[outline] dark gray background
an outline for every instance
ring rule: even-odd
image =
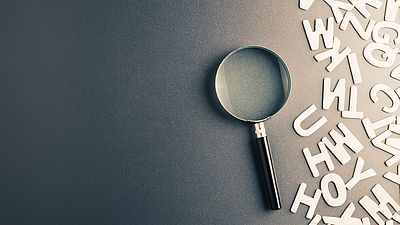
[[[321,108],[322,77],[345,78],[351,83],[348,66],[343,62],[332,74],[324,71],[327,61],[316,63],[312,57],[316,53],[310,51],[301,25],[303,19],[325,18],[331,14],[329,8],[321,1],[314,4],[313,8],[306,12],[298,8],[298,2],[290,0],[274,1],[188,1],[15,1],[1,0],[0,5],[0,225],[91,224],[241,224],[309,224],[305,217],[306,207],[300,207],[298,214],[291,214],[289,210],[300,182],[307,182],[309,195],[319,184],[319,179],[313,179],[300,150],[308,146],[315,153],[317,141],[340,121],[344,121],[366,147],[361,154],[370,166],[383,171],[395,171],[395,168],[385,168],[382,163],[388,156],[370,145],[359,120],[341,119],[334,106],[328,111],[318,110],[312,119],[324,115],[329,119],[329,123],[310,138],[299,138],[292,128],[293,119],[312,103]],[[293,82],[292,96],[284,110],[267,123],[284,208],[278,212],[265,209],[250,125],[232,119],[217,103],[213,89],[213,80],[217,65],[228,52],[247,44],[260,44],[277,51],[287,63],[291,71]],[[389,81],[387,74],[362,62],[361,51],[364,44],[350,27],[346,38],[340,33],[343,45],[351,45],[358,54],[365,81],[359,89],[359,106],[373,120],[386,116],[378,110],[387,103],[384,98],[375,107],[368,99],[368,92],[373,83]],[[357,201],[378,181],[398,197],[398,188],[380,176],[359,185],[349,193],[349,201]],[[350,178],[356,158],[353,153],[353,160],[344,167],[334,160],[336,171],[346,180]],[[332,210],[321,200],[318,211],[323,215],[339,216],[346,205]],[[383,8],[377,12],[377,20],[382,20]],[[356,214],[366,215],[358,204]]]

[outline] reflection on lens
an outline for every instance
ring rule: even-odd
[[[263,120],[275,114],[282,108],[285,103],[290,91],[290,82],[287,69],[279,57],[269,50],[257,47],[250,47],[241,49],[232,53],[225,58],[218,69],[215,84],[218,97],[221,103],[226,110],[234,116],[240,119],[248,121],[258,121]]]

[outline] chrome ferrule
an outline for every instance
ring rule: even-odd
[[[257,138],[262,138],[267,136],[266,134],[266,130],[263,122],[258,122],[260,123],[255,123],[254,125],[255,129],[255,133]]]

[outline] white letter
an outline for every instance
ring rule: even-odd
[[[353,214],[355,210],[355,207],[353,203],[350,203],[342,214],[340,218],[334,217],[323,216],[323,222],[326,224],[345,225],[364,225],[360,219],[352,217]]]
[[[369,43],[364,49],[363,53],[366,60],[372,65],[381,68],[386,68],[392,66],[396,58],[396,56],[399,52],[399,48],[392,49],[390,46],[380,43]],[[381,55],[380,59],[375,59],[373,52],[376,50],[378,50],[383,53],[379,54]]]
[[[385,143],[389,146],[394,147],[392,148],[400,149],[400,138],[387,138]]]
[[[389,220],[385,222],[387,223],[384,225],[394,225],[394,221],[393,220]]]
[[[318,50],[319,48],[319,37],[322,36],[325,48],[332,48],[333,46],[334,23],[334,21],[333,17],[329,17],[327,21],[327,27],[326,29],[321,18],[317,18],[314,23],[314,28],[315,26],[314,32],[312,29],[309,20],[303,20],[303,26],[305,30],[306,34],[311,50]]]
[[[399,7],[400,7],[400,1],[398,0],[387,0],[387,3],[385,13],[385,18],[383,18],[387,21],[395,21],[396,19],[397,12]]]
[[[398,150],[387,145],[383,143],[383,141],[393,134],[392,133],[390,130],[386,130],[386,131],[379,135],[375,138],[372,140],[372,144],[376,147],[380,149],[393,155],[390,159],[386,160],[385,163],[388,167],[393,165],[399,161],[400,161],[400,150]]]
[[[319,141],[318,146],[320,151],[321,152],[317,154],[313,156],[312,156],[308,148],[303,148],[303,153],[306,159],[308,165],[312,173],[313,177],[318,177],[320,174],[318,170],[317,165],[320,163],[325,162],[326,165],[329,171],[330,171],[334,170],[334,166],[333,163],[324,143],[320,142]]]
[[[342,179],[340,176],[334,173],[332,173],[325,175],[321,180],[321,185],[322,195],[324,199],[329,206],[336,207],[340,206],[345,203],[347,197],[347,193],[344,181]],[[329,188],[329,184],[331,181],[334,185],[337,192],[337,196],[335,199],[330,192]]]
[[[390,75],[391,77],[396,79],[399,80],[400,80],[400,65],[396,67],[396,68],[392,70]]]
[[[335,141],[336,145],[333,145],[326,137],[322,138],[322,141],[327,147],[334,155],[339,161],[340,163],[344,165],[348,162],[349,162],[351,158],[348,152],[345,150],[344,145],[345,144],[355,153],[356,153],[360,152],[363,148],[363,146],[358,140],[343,123],[339,123],[338,126],[341,131],[344,135],[344,136],[341,135],[336,131],[332,129],[329,133],[333,140]]]
[[[334,36],[333,46],[332,48],[328,50],[318,54],[313,57],[318,61],[318,62],[328,58],[331,58],[331,62],[326,68],[326,70],[330,72],[334,70],[339,63],[350,54],[351,50],[351,48],[347,47],[341,52],[339,54],[340,42],[339,38],[335,37]]]
[[[389,113],[392,113],[397,111],[400,105],[400,101],[399,97],[395,92],[395,91],[388,86],[383,84],[376,84],[370,91],[370,97],[373,102],[374,103],[375,103],[379,100],[377,94],[380,91],[384,93],[390,98],[392,102],[392,106],[390,107],[384,107],[383,106],[382,111]]]
[[[395,116],[391,116],[380,120],[373,123],[372,124],[370,120],[368,117],[362,120],[362,123],[367,134],[370,139],[375,138],[376,136],[375,130],[393,123],[396,121],[396,117]]]
[[[362,180],[372,177],[376,175],[376,172],[372,169],[371,168],[363,172],[362,171],[365,161],[360,157],[358,157],[353,174],[353,176],[346,184],[346,188],[350,190],[359,182]]]
[[[324,78],[323,81],[323,104],[322,108],[326,110],[329,109],[335,98],[338,98],[338,105],[337,107],[339,111],[343,111],[344,110],[345,96],[345,89],[346,81],[345,79],[341,79],[337,82],[335,87],[334,87],[333,91],[329,91],[331,90],[331,79],[329,78]]]
[[[391,205],[395,211],[399,211],[400,207],[397,203],[384,189],[379,183],[372,188],[372,191],[377,200],[378,200],[379,204],[376,204],[370,197],[366,196],[359,200],[359,202],[361,205],[376,222],[380,225],[384,225],[384,221],[382,220],[378,214],[378,211],[388,219],[392,219],[393,215],[392,214],[387,206],[387,204]]]
[[[317,215],[312,219],[308,225],[318,225],[321,220],[321,216],[319,214],[315,214]]]
[[[396,124],[390,124],[389,126],[389,130],[397,134],[400,134],[400,124],[397,123],[398,121],[397,122],[396,120]],[[398,117],[397,118],[398,120]]]
[[[351,86],[350,90],[349,109],[348,111],[342,111],[342,117],[345,118],[353,118],[362,119],[363,117],[363,112],[358,112],[357,109],[357,86]]]
[[[302,9],[307,11],[312,5],[314,2],[314,0],[300,0],[300,5],[298,6]]]
[[[354,6],[351,4],[338,1],[332,0],[324,0],[330,7],[332,11],[334,16],[337,23],[339,23],[342,21],[343,17],[342,13],[341,13],[340,9],[342,9],[346,11],[350,11]]]
[[[384,176],[387,179],[399,185],[400,185],[400,165],[399,163],[397,170],[397,174],[390,172],[385,173]]]
[[[400,215],[397,213],[396,212],[393,216],[393,220],[394,220],[398,223],[400,223]]]
[[[353,13],[349,11],[348,13],[347,11],[341,23],[339,28],[342,30],[346,30],[349,23],[350,22],[355,30],[361,38],[361,39],[368,40],[371,35],[373,29],[375,25],[376,21],[372,20],[370,20],[365,30],[357,18]]]
[[[385,34],[381,37],[380,38],[379,33],[380,29],[385,28],[390,28],[396,31],[397,33],[397,38],[394,39],[394,43],[399,45],[400,41],[400,37],[398,36],[400,32],[400,24],[393,22],[381,21],[377,23],[373,29],[372,34],[372,39],[376,42],[378,42],[384,44],[389,44],[390,39],[390,35],[386,34]]]
[[[360,70],[358,62],[357,55],[354,53],[352,53],[347,56],[353,81],[354,84],[358,84],[362,83],[362,79]]]
[[[362,218],[362,224],[365,225],[370,225],[370,221],[368,217],[364,217],[366,218]]]
[[[399,149],[400,149],[400,138],[387,138],[386,140],[386,144],[394,148]],[[400,125],[398,124],[392,124],[390,125],[389,126],[389,130],[397,134],[400,134]]]
[[[313,197],[310,197],[304,194],[305,190],[307,186],[305,183],[301,183],[301,184],[298,190],[294,201],[292,206],[290,210],[292,213],[296,213],[300,204],[301,203],[306,205],[309,206],[308,213],[307,211],[306,218],[311,219],[313,216],[320,198],[321,196],[321,190],[319,189],[316,190]]]
[[[315,132],[321,127],[328,121],[325,116],[323,116],[316,122],[308,128],[307,129],[303,129],[301,126],[301,123],[306,119],[314,112],[315,112],[317,108],[314,104],[310,106],[296,118],[293,124],[294,129],[298,135],[303,136],[301,137],[306,137],[311,135]]]
[[[381,6],[382,4],[383,3],[377,0],[349,0],[360,13],[361,14],[366,18],[369,18],[371,14],[369,12],[366,8],[366,5],[370,5],[372,7],[376,9],[379,9]]]

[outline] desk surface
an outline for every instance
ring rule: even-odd
[[[325,69],[328,61],[316,62],[312,57],[317,53],[310,51],[301,21],[305,19],[326,18],[331,15],[330,8],[322,1],[316,1],[309,11],[299,9],[297,1],[139,1],[47,1],[36,3],[30,1],[18,2],[5,0],[0,5],[0,224],[164,224],[236,224],[240,225],[265,224],[309,224],[305,216],[307,208],[302,205],[296,215],[288,212],[300,183],[308,183],[307,195],[319,187],[320,178],[312,177],[302,153],[303,147],[309,147],[312,152],[316,151],[318,141],[340,122],[344,123],[364,145],[364,150],[358,154],[352,154],[351,162],[343,166],[334,159],[335,171],[345,180],[351,177],[357,156],[362,156],[368,166],[373,167],[379,175],[358,185],[348,193],[346,204],[336,208],[329,207],[321,198],[317,212],[322,215],[339,216],[350,201],[356,204],[355,216],[362,217],[367,215],[357,202],[364,195],[372,196],[369,190],[378,182],[398,200],[398,186],[383,178],[382,174],[388,171],[396,172],[396,167],[386,168],[383,163],[390,155],[372,146],[359,120],[343,119],[333,105],[330,110],[321,110],[322,92],[322,79],[329,76],[335,83],[338,78],[345,78],[350,86],[351,78],[347,63],[342,63],[330,74]],[[282,197],[283,209],[278,211],[265,210],[257,160],[250,126],[231,118],[218,104],[212,87],[216,67],[226,54],[237,48],[249,44],[259,44],[277,51],[287,63],[293,79],[293,92],[287,105],[276,117],[266,122]],[[374,68],[361,58],[362,48],[370,41],[362,41],[351,27],[346,32],[338,31],[336,23],[335,30],[345,46],[350,46],[358,55],[364,82],[359,87],[359,109],[373,120],[387,116],[379,109],[390,101],[382,96],[378,105],[369,101],[369,91],[375,83],[387,83],[394,88],[397,84],[389,77],[390,70]],[[319,108],[311,118],[316,119],[323,115],[329,122],[310,137],[303,138],[297,135],[292,127],[293,120],[312,103]],[[378,22],[383,18],[384,6],[372,13]],[[321,173],[326,174],[328,170],[321,168]]]

